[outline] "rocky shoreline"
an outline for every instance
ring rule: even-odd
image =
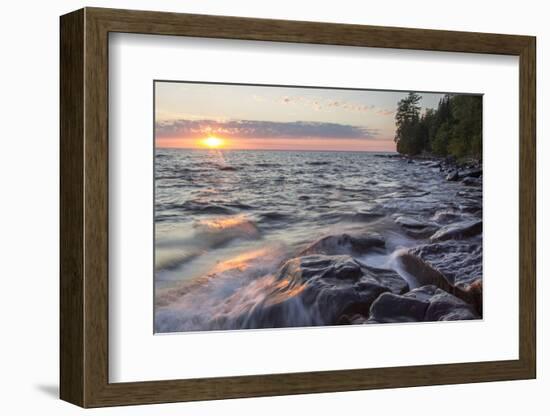
[[[481,319],[482,315],[482,225],[480,205],[469,220],[441,214],[431,222],[424,222],[404,216],[396,216],[395,221],[407,233],[423,242],[417,246],[402,250],[396,258],[402,270],[412,278],[414,286],[393,270],[381,269],[368,266],[360,260],[361,256],[385,248],[385,240],[378,235],[358,234],[330,235],[322,238],[302,250],[297,257],[287,261],[277,272],[272,295],[267,297],[269,305],[258,305],[253,312],[245,314],[240,321],[244,327],[277,327],[277,316],[283,316],[298,303],[307,309],[315,311],[312,315],[318,318],[315,322],[301,323],[311,325],[373,324],[379,323],[445,321]],[[458,182],[467,187],[476,188],[481,196],[482,168],[478,161],[458,162],[452,158],[419,157],[414,159],[407,158],[408,163],[419,163],[440,170],[443,180]]]
[[[378,157],[389,158],[396,158],[405,160],[409,163],[419,163],[434,168],[438,168],[447,181],[458,181],[467,186],[481,186],[481,180],[483,171],[481,161],[476,159],[470,159],[458,160],[454,157],[440,157],[429,154],[410,156],[395,153],[389,154],[379,154]]]

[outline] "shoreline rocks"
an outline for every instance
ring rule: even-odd
[[[389,289],[388,283],[381,285],[387,289],[380,292],[375,300],[348,304],[330,318],[337,324],[365,324],[379,322],[416,322],[446,320],[479,319],[482,314],[482,249],[480,236],[482,232],[481,205],[473,193],[471,206],[457,206],[453,212],[437,211],[430,220],[404,215],[395,215],[393,219],[406,235],[418,239],[422,239],[426,242],[402,252],[397,258],[404,271],[415,279],[418,287],[404,293],[402,287]],[[324,237],[311,244],[301,252],[299,256],[330,256],[343,255],[360,256],[373,251],[382,251],[386,248],[384,239],[377,235],[366,236],[342,234]],[[438,169],[445,175],[444,179],[469,187],[482,187],[482,165],[476,161],[459,164],[454,158],[436,159],[431,157],[407,158],[410,164],[417,160],[428,168]],[[361,265],[356,273],[364,278],[364,271]],[[326,286],[319,291],[321,300],[325,296]],[[372,289],[365,280],[365,288]],[[307,276],[308,264],[301,264],[305,267]],[[335,271],[323,275],[325,280],[329,275]],[[333,302],[341,298],[332,296]],[[337,291],[336,286],[332,286],[331,291]],[[359,290],[359,283],[353,290]],[[370,301],[370,308],[365,309]]]
[[[400,254],[398,259],[405,271],[414,277],[420,286],[432,285],[448,293],[453,295],[471,305],[478,314],[482,315],[482,248],[480,240],[459,242],[449,241],[438,243],[421,245],[410,249]]]
[[[422,221],[415,218],[402,215],[400,215],[394,218],[395,223],[399,225],[408,236],[415,238],[426,238],[433,234],[438,228],[438,225],[432,222],[426,221]]]
[[[432,285],[417,288],[403,295],[398,295],[389,293],[385,293],[379,296],[377,300],[371,305],[370,312],[370,318],[365,322],[369,324],[376,323],[417,322],[446,321],[479,319],[479,316],[471,305],[456,297]]]
[[[316,255],[335,255],[353,253],[358,254],[362,254],[374,249],[381,249],[385,248],[385,242],[383,238],[377,234],[365,235],[345,234],[328,235],[314,242],[300,252],[299,256]]]
[[[270,327],[283,317],[287,317],[300,305],[307,313],[310,325],[334,325],[352,322],[350,317],[368,314],[372,303],[383,293],[405,294],[410,290],[408,284],[395,271],[372,268],[359,262],[349,255],[308,255],[288,260],[279,270],[275,277],[275,282],[268,290],[267,296],[239,319],[245,327]]]
[[[450,224],[442,227],[430,237],[430,241],[435,242],[439,242],[439,241],[463,239],[475,236],[481,234],[482,230],[482,220],[478,219],[473,219]]]

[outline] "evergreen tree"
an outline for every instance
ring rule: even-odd
[[[482,97],[474,95],[455,95],[447,94],[439,101],[437,109],[427,109],[421,116],[420,105],[421,96],[416,93],[409,93],[407,97],[399,101],[395,118],[396,122],[396,131],[395,140],[398,152],[403,154],[414,155],[424,152],[440,156],[454,156],[458,158],[469,157],[481,158],[482,152]]]
[[[417,148],[416,137],[418,133],[418,126],[420,118],[420,107],[418,103],[421,99],[421,96],[414,92],[410,92],[407,97],[399,101],[395,118],[397,126],[395,140],[398,152],[408,154],[417,154]]]

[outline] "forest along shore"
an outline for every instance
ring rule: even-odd
[[[247,187],[246,195],[239,194],[239,200],[247,205],[247,220],[256,219],[253,243],[264,248],[218,264],[214,270],[188,282],[180,282],[156,291],[155,330],[165,332],[408,322],[447,321],[481,319],[482,312],[482,165],[474,160],[458,163],[454,158],[411,157],[394,154],[340,154],[341,162],[329,162],[334,155],[308,154],[314,161],[299,167],[309,166],[296,183],[288,184],[287,193],[292,191],[289,207],[294,214],[286,215],[280,200],[285,193],[267,192],[269,199],[266,203],[265,186]],[[241,156],[236,153],[232,165],[236,183],[244,181],[236,175],[250,170],[250,157],[281,159],[289,156],[263,153]],[[318,236],[307,241],[288,242],[281,257],[267,243],[279,236],[298,235],[308,237]],[[287,182],[295,178],[285,166],[296,166],[290,159],[287,165],[280,162],[281,170],[270,169],[270,175],[280,175]],[[276,219],[261,214],[258,202],[282,208]],[[333,165],[335,170],[334,177],[326,175],[321,184],[326,191],[320,195],[319,172],[329,172]],[[325,221],[320,233],[306,221],[318,222]],[[347,180],[341,181],[339,166],[346,166]],[[311,176],[309,199],[301,198]],[[271,178],[265,178],[266,185],[274,182]],[[300,233],[289,232],[299,226]],[[297,210],[297,203],[307,204]],[[354,208],[353,216],[346,210]],[[325,198],[315,203],[315,197]]]

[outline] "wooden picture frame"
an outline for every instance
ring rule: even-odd
[[[535,142],[536,112],[535,65],[536,42],[534,37],[524,36],[306,22],[92,8],[86,8],[62,16],[60,21],[61,39],[60,49],[61,81],[60,102],[61,160],[60,325],[60,395],[62,399],[83,407],[92,407],[342,391],[536,378],[535,274],[536,230]],[[108,132],[108,35],[112,32],[286,42],[510,55],[519,56],[520,183],[519,324],[519,359],[515,360],[298,373],[123,383],[110,383],[108,377]]]

